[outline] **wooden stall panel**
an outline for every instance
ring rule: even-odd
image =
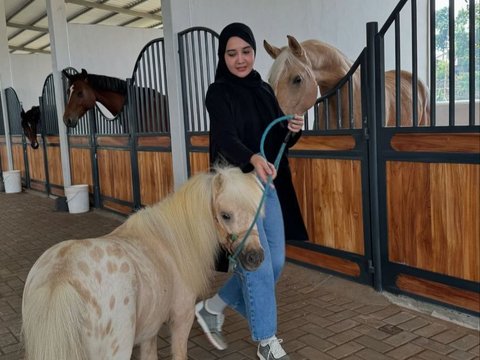
[[[18,143],[13,143],[12,141],[12,148],[13,168],[15,170],[20,170],[21,172],[21,177],[24,178],[25,176],[25,164],[23,150],[23,145]]]
[[[71,177],[72,184],[89,184],[89,192],[93,194],[93,185],[92,166],[90,149],[86,148],[80,148],[70,147]]]
[[[209,155],[208,153],[198,152],[191,152],[190,154],[189,152],[190,167],[191,175],[194,175],[199,172],[206,171],[208,170],[210,165],[209,160]]]
[[[364,237],[362,199],[361,164],[359,160],[321,159],[300,158],[290,158],[294,184],[300,204],[311,242],[320,245],[357,254],[363,255],[365,251],[364,246]]]
[[[0,151],[1,167],[2,171],[8,171],[8,164],[7,149],[4,137],[0,137]]]
[[[49,177],[49,181],[51,185],[63,186],[63,180],[62,167],[61,160],[60,147],[56,146],[47,146],[48,169]],[[55,193],[53,187],[51,191]]]
[[[140,182],[140,192],[142,205],[150,205],[161,200],[173,191],[173,171],[172,156],[170,152],[154,152],[138,151],[138,163]]]
[[[394,162],[390,161],[386,163],[387,191],[388,244],[390,261],[471,281],[480,281],[480,263],[478,254],[480,253],[480,200],[480,165],[472,164]]]
[[[40,145],[37,149],[33,149],[29,144],[27,147],[27,153],[29,169],[29,174],[31,182],[30,184],[31,188],[41,191],[45,191],[46,176],[45,171],[44,152],[43,145],[40,140],[39,145]]]
[[[128,150],[99,149],[97,153],[100,184],[101,195],[120,200],[131,202],[133,201],[132,186],[132,180],[130,154]]]

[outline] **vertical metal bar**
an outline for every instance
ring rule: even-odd
[[[196,111],[194,112],[196,120],[197,126],[197,130],[201,130],[201,124],[199,120],[199,115],[201,114],[198,96],[199,92],[199,70],[197,73],[198,60],[197,62],[198,57],[197,53],[195,51],[195,42],[193,34],[192,35],[192,40],[193,58],[194,82],[195,87],[194,88],[194,98],[196,106]],[[197,33],[198,35],[198,30]]]
[[[417,84],[418,84],[417,51],[417,0],[411,0],[411,14],[412,36],[412,85],[412,107],[413,123],[413,127],[418,127],[418,89]]]
[[[337,110],[336,119],[337,125],[337,129],[343,128],[342,127],[341,113],[342,109],[340,89],[337,89],[336,92]]]
[[[454,6],[455,0],[449,0],[449,125],[454,127],[455,123],[455,8]]]
[[[329,109],[329,98],[325,98],[324,104],[325,118],[325,130],[329,130],[329,116],[330,118]]]
[[[200,109],[204,111],[199,111],[199,115],[203,121],[202,129],[204,132],[207,128],[207,124],[206,109],[204,105],[205,101],[205,82],[206,84],[205,77],[205,73],[206,73],[204,65],[204,53],[205,44],[202,40],[200,31],[197,32],[197,38],[199,49],[199,57],[198,61],[200,73],[200,93],[198,94],[199,100]]]
[[[475,123],[475,0],[469,0],[469,125],[474,127]]]
[[[158,41],[151,45],[152,49],[153,59],[153,68],[152,70],[154,74],[154,89],[155,115],[156,131],[161,132],[163,127],[161,123],[162,122],[161,111],[162,88],[161,81],[162,77],[161,72],[161,65],[160,58],[161,60],[160,51],[160,42]]]
[[[374,286],[377,291],[382,291],[382,266],[381,247],[380,226],[379,222],[380,216],[379,205],[378,160],[377,130],[382,127],[382,123],[378,121],[377,115],[381,115],[382,110],[377,101],[381,94],[381,89],[377,88],[378,79],[376,75],[381,75],[383,69],[379,69],[376,65],[376,58],[379,51],[376,47],[378,24],[373,21],[367,24],[367,68],[368,82],[370,91],[367,97],[368,101],[368,119],[369,139],[368,146],[369,176],[370,206],[371,214],[370,218],[372,251],[372,258],[375,270],[374,273]]]
[[[163,132],[168,133],[170,132],[170,123],[168,103],[168,91],[166,71],[165,50],[165,44],[162,38],[161,45],[161,50],[162,58],[161,56],[162,72],[162,93],[161,91],[162,97],[162,104],[161,102],[162,110],[162,114]]]
[[[193,36],[191,32],[186,34],[185,39],[187,41],[186,52],[186,61],[187,65],[186,67],[187,81],[186,83],[188,87],[188,95],[189,105],[188,109],[189,123],[189,131],[191,132],[197,130],[195,126],[193,115],[193,110],[194,106],[193,101],[192,87],[193,82],[192,73],[191,63],[193,54],[191,54],[192,50],[191,48],[192,44],[191,38]]]
[[[395,114],[395,126],[400,128],[402,114],[401,113],[401,53],[400,22],[399,11],[395,16],[395,78]],[[385,119],[385,123],[383,125],[385,126],[390,119]]]
[[[432,127],[436,126],[436,35],[436,9],[435,0],[430,0],[430,124]]]
[[[348,96],[349,100],[348,101],[349,105],[348,109],[349,117],[349,128],[353,130],[355,126],[355,122],[353,110],[353,84],[355,72],[350,79],[348,81]]]

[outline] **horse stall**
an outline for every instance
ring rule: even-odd
[[[122,96],[124,103],[117,113],[110,108],[112,115],[106,115],[97,105],[83,116],[69,131],[69,142],[72,178],[72,183],[81,183],[88,184],[96,206],[127,214],[142,206],[155,203],[173,191],[173,174],[165,77],[164,48],[163,39],[157,39],[148,43],[142,50],[137,59],[131,79],[125,81],[104,76],[97,76],[98,80],[104,82],[103,88],[118,85],[119,80],[124,82],[125,92]],[[74,74],[75,69],[68,69],[67,73]],[[73,105],[66,104],[66,113]],[[67,81],[64,88],[68,88]]]
[[[283,95],[272,83],[283,110],[287,113],[307,113],[305,129],[300,140],[289,152],[293,178],[310,239],[306,243],[287,238],[287,256],[290,260],[311,266],[397,294],[403,294],[478,315],[480,311],[480,229],[477,222],[480,217],[480,143],[478,106],[475,102],[475,77],[473,60],[470,69],[470,96],[465,118],[455,118],[455,95],[451,89],[447,120],[436,117],[435,76],[435,45],[430,48],[431,67],[429,92],[418,77],[417,50],[417,1],[402,0],[379,30],[377,22],[366,25],[366,45],[356,60],[346,68],[330,69],[330,73],[344,72],[328,84],[313,78],[314,85],[320,87],[321,98],[316,97],[304,108],[289,108],[288,100],[292,95],[306,100],[313,97],[305,93]],[[214,78],[218,34],[209,28],[193,27],[178,34],[189,175],[208,168],[208,115],[203,104],[206,90]],[[405,72],[401,65],[401,31],[400,14],[409,18],[412,36],[408,41],[412,47],[411,72]],[[394,42],[395,70],[385,72],[385,35]],[[329,69],[308,69],[302,64],[297,78],[305,80],[308,72],[329,74]],[[300,51],[298,41],[290,36],[288,47],[297,48],[297,54],[308,55],[309,43]],[[284,81],[296,78],[291,70],[283,69]],[[433,10],[430,14],[430,32],[435,35],[435,20]],[[277,56],[281,49],[267,46],[266,51]],[[325,50],[314,55],[317,66]],[[471,30],[470,45],[475,41]],[[472,45],[469,57],[474,58]],[[449,87],[454,90],[453,79]]]

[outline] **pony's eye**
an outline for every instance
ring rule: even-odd
[[[293,84],[298,85],[296,84],[300,84],[302,80],[300,76],[298,74],[293,80]]]
[[[226,213],[222,212],[224,213],[221,213],[221,216],[223,220],[228,221],[232,218],[231,217],[230,214]]]

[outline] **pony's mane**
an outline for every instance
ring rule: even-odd
[[[223,191],[227,191],[233,195],[240,206],[247,206],[252,209],[258,206],[261,194],[260,188],[252,181],[247,182],[239,169],[231,168],[222,168],[212,172],[201,173],[192,177],[176,191],[157,204],[146,208],[131,216],[125,223],[114,232],[115,235],[135,234],[136,242],[148,242],[150,248],[166,251],[173,259],[185,284],[197,294],[204,294],[208,287],[210,278],[214,267],[214,257],[219,245],[216,222],[213,216],[213,198],[215,194],[215,179],[217,174],[222,174],[225,178]]]
[[[88,82],[92,87],[100,90],[117,92],[123,95],[127,95],[127,81],[118,78],[102,75],[92,74],[88,74],[87,77]],[[79,79],[83,79],[84,78],[81,73],[71,76],[70,84]]]

